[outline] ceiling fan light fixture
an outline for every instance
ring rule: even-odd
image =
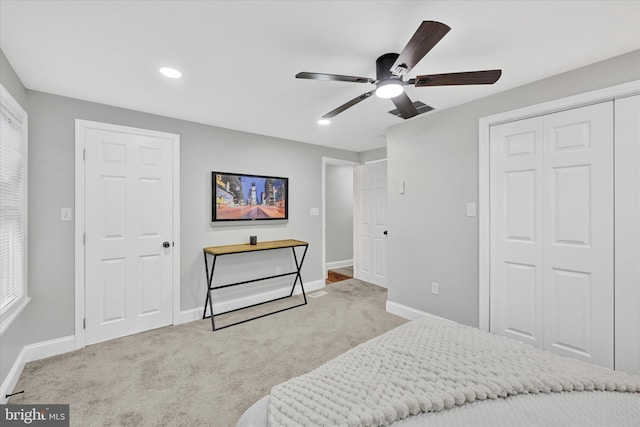
[[[375,92],[376,96],[386,99],[395,97],[403,93],[403,88],[398,79],[390,79],[385,81],[380,82]]]
[[[411,85],[416,87],[433,86],[493,84],[501,77],[501,69],[422,75],[404,80],[405,76],[432,50],[451,29],[448,25],[435,21],[423,21],[400,53],[386,53],[376,59],[376,76],[375,80],[371,78],[343,75],[309,72],[300,72],[294,77],[302,79],[340,81],[358,83],[374,83],[377,87],[348,101],[326,114],[321,118],[332,118],[375,94],[381,98],[391,99],[396,108],[397,113],[391,113],[405,119],[409,119],[422,113],[404,90],[404,86]]]
[[[173,68],[167,67],[164,67],[160,68],[159,72],[166,77],[174,79],[178,79],[182,76],[181,72]]]
[[[321,118],[323,119],[319,119],[317,123],[320,125],[325,126],[330,124],[332,122],[328,119]]]

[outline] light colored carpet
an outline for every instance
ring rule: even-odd
[[[70,403],[71,426],[195,426],[232,427],[247,407],[269,392],[272,386],[313,369],[341,353],[405,322],[405,320],[385,312],[386,289],[352,279],[334,284],[324,290],[329,294],[316,298],[308,298],[308,305],[213,332],[208,319],[159,329],[90,346],[80,350],[27,364],[14,391],[26,390],[24,394],[13,396],[9,403]],[[295,305],[296,301],[289,300],[276,303]]]

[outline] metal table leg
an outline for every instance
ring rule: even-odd
[[[290,296],[292,296],[297,282],[299,279],[304,300],[304,304],[307,304],[307,300],[301,275],[301,268],[305,258],[307,251],[309,245],[306,245],[303,254],[301,258],[300,263],[298,263],[297,256],[295,251],[295,247],[292,247],[292,249],[295,265],[296,263],[296,277],[295,277],[292,289]]]
[[[217,257],[216,255],[213,255],[213,261],[210,273],[209,272],[207,253],[205,251],[204,253],[205,267],[207,283],[207,293],[204,307],[203,316],[203,320],[207,317],[206,315],[207,305],[209,305],[211,322],[212,326],[212,330],[215,330],[214,313],[213,315],[212,298],[211,293],[213,276]]]

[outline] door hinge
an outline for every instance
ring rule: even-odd
[[[83,329],[86,329],[86,318],[83,318]]]
[[[87,245],[86,244],[86,233],[83,233],[83,246]]]
[[[83,149],[83,160],[86,160],[86,149]]]

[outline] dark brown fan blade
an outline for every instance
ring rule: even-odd
[[[323,119],[327,119],[331,118],[353,106],[362,101],[372,96],[375,92],[375,90],[368,92],[363,94],[351,100],[335,109],[328,113],[322,116]]]
[[[395,97],[391,98],[394,104],[399,111],[403,119],[407,119],[415,116],[419,114],[418,110],[416,108],[406,93],[402,92],[401,94]]]
[[[369,78],[353,76],[340,75],[321,73],[304,72],[300,72],[294,77],[302,79],[309,79],[329,81],[340,81],[360,83],[373,83],[375,80]]]
[[[442,23],[434,21],[423,21],[415,33],[404,48],[391,68],[391,72],[397,75],[403,75],[409,72],[450,30],[450,27]]]
[[[492,70],[452,73],[417,76],[415,80],[415,87],[432,86],[459,85],[493,84],[501,77],[501,70]]]

